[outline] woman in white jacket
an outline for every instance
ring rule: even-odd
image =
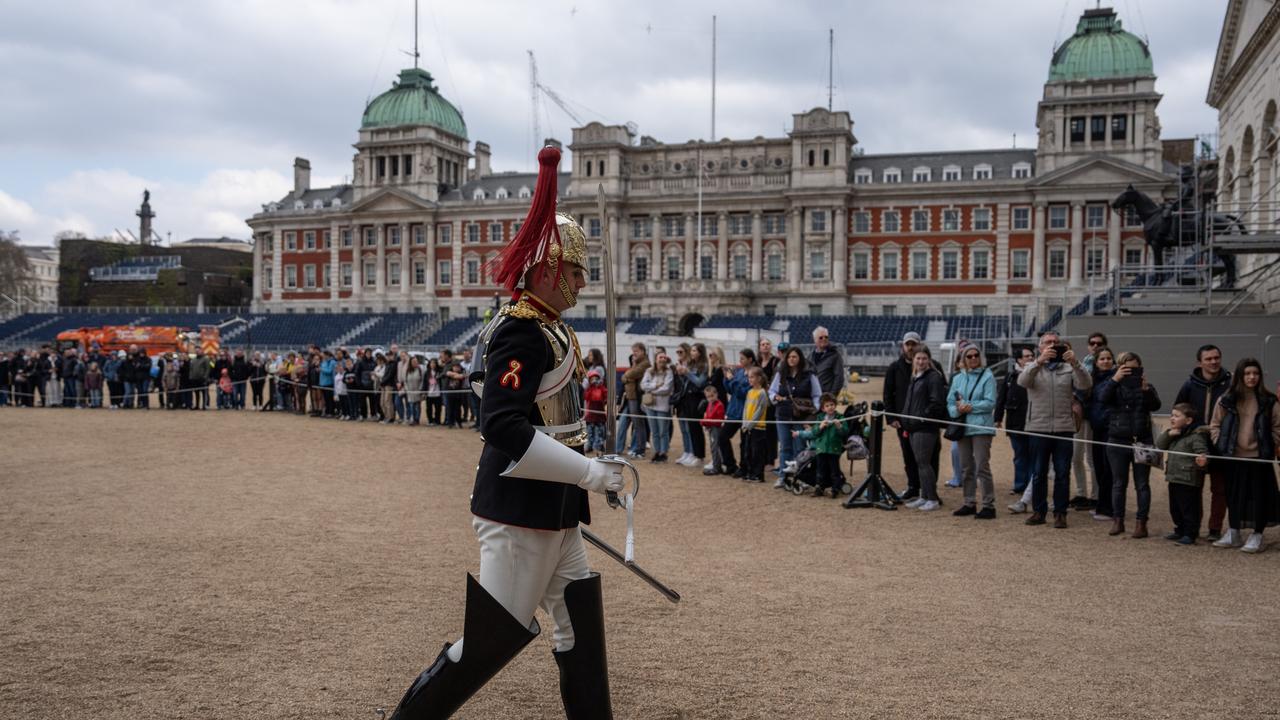
[[[665,354],[659,354],[655,360],[655,364],[646,371],[641,379],[640,388],[643,394],[641,404],[647,417],[654,453],[651,462],[666,462],[671,432],[671,409],[670,400],[673,388],[674,375],[670,367],[670,358]]]

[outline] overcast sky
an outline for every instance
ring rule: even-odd
[[[314,186],[345,181],[364,103],[390,87],[399,68],[412,66],[413,0],[206,0],[202,2],[59,0],[0,0],[0,230],[18,230],[26,244],[46,244],[59,229],[98,235],[138,226],[134,214],[144,187],[151,189],[157,231],[176,240],[197,236],[249,237],[244,218],[291,189],[294,156],[311,159]],[[1090,0],[866,0],[855,2],[735,0],[651,0],[642,4],[588,0],[421,2],[420,64],[434,75],[442,94],[463,111],[471,140],[492,145],[494,170],[528,170],[534,166],[527,49],[536,52],[541,81],[569,101],[584,121],[635,122],[643,133],[668,143],[710,137],[711,16],[718,15],[716,137],[783,136],[794,113],[827,103],[828,27],[835,30],[834,108],[850,111],[861,147],[867,152],[973,149],[1035,145],[1035,113],[1054,45],[1069,36]],[[1149,39],[1163,102],[1158,108],[1165,138],[1215,131],[1217,113],[1203,103],[1227,0],[1114,0],[1125,28]],[[545,100],[540,132],[568,141],[573,121]]]

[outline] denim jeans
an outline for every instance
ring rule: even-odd
[[[421,421],[421,401],[412,401],[405,397],[404,404],[406,419],[410,422],[417,424]]]
[[[685,454],[691,454],[691,448],[692,444],[689,426],[685,419],[677,418],[675,421],[679,428],[681,436],[682,445],[682,449]]]
[[[951,468],[952,474],[947,483],[958,483],[962,480],[963,465],[960,452],[959,442],[951,442],[950,454]]]
[[[586,450],[591,450],[604,451],[605,437],[605,427],[603,423],[589,423],[586,425],[587,435],[587,443]]]
[[[142,408],[149,408],[149,400],[150,378],[145,378],[137,384],[138,400],[138,406]]]
[[[77,405],[78,396],[76,379],[63,379],[63,394],[62,405],[65,407],[73,407]]]
[[[669,450],[671,430],[671,418],[669,410],[653,410],[645,407],[645,413],[648,418],[648,424],[654,450],[658,454],[666,454]]]
[[[408,415],[405,396],[398,393],[393,394],[393,407],[395,419],[402,420],[408,420],[407,414]]]
[[[1044,514],[1048,512],[1047,498],[1049,471],[1053,470],[1053,497],[1055,513],[1066,513],[1068,509],[1071,464],[1073,455],[1073,432],[1053,433],[1054,437],[1031,437],[1031,447],[1034,464],[1032,483],[1032,502],[1034,512]]]
[[[1008,437],[1012,448],[1014,468],[1014,478],[1013,491],[1020,493],[1024,491],[1031,479],[1034,464],[1031,452],[1031,437],[1024,435],[1010,433]]]
[[[9,395],[7,387],[0,386],[0,407],[8,406],[9,402]]]
[[[1135,519],[1144,521],[1149,519],[1151,496],[1149,481],[1151,466],[1135,463],[1133,448],[1107,447],[1107,460],[1112,473],[1112,517],[1123,519],[1125,515],[1128,486],[1131,467],[1137,503]],[[1109,438],[1109,442],[1118,443],[1132,442],[1132,438]],[[1150,443],[1149,439],[1144,442]]]
[[[126,381],[124,384],[124,394],[122,403],[122,407],[131,408],[135,406],[137,395],[137,385],[134,383]]]
[[[778,440],[778,463],[780,471],[785,469],[787,463],[795,459],[797,453],[802,447],[803,441],[798,438],[792,438],[791,432],[801,428],[801,426],[787,423],[779,423],[775,428]]]
[[[243,409],[245,405],[245,384],[241,382],[233,385],[232,403],[235,409]]]
[[[89,406],[95,408],[101,407],[102,395],[102,391],[99,389],[93,389],[88,391],[89,397]]]
[[[626,444],[627,430],[632,429],[632,439],[629,450],[636,454],[643,454],[648,437],[647,423],[641,422],[639,418],[628,417],[632,415],[641,415],[641,404],[639,400],[626,400],[623,405],[623,415],[620,419],[617,432],[615,453],[621,454],[627,450]]]

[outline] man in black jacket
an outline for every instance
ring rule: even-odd
[[[1216,345],[1206,344],[1197,349],[1197,365],[1178,392],[1173,404],[1187,403],[1196,409],[1196,421],[1208,426],[1212,418],[1214,406],[1230,387],[1231,373],[1222,368],[1222,352]],[[1211,496],[1207,539],[1214,541],[1220,538],[1226,511],[1226,469],[1223,462],[1210,462],[1207,471]]]
[[[887,369],[883,389],[883,400],[886,412],[904,413],[906,409],[908,391],[912,378],[912,359],[916,350],[921,344],[921,338],[917,332],[907,332],[903,337],[901,345],[902,353]],[[919,497],[920,483],[916,459],[912,450],[909,437],[902,429],[902,423],[899,419],[891,417],[886,420],[897,437],[903,457],[904,467],[908,482],[907,490],[901,496],[904,501]],[[936,443],[930,461],[936,478],[939,466],[941,443]],[[941,368],[934,359],[933,365],[941,372]]]
[[[149,397],[151,382],[151,361],[144,348],[140,349],[136,346],[131,346],[132,355],[127,361],[131,366],[137,398],[137,408],[144,409],[149,409]]]
[[[1024,347],[1017,351],[1017,359],[1010,362],[1007,375],[999,387],[996,406],[994,412],[994,420],[996,427],[1014,431],[1024,430],[1028,403],[1026,390],[1016,383],[1020,370],[1035,361],[1034,351],[1029,347]],[[1008,437],[1012,448],[1015,473],[1012,494],[1022,494],[1030,482],[1032,471],[1032,461],[1029,436],[1009,432]]]

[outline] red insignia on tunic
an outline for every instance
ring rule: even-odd
[[[504,387],[510,385],[513,390],[520,390],[521,380],[519,374],[522,368],[521,363],[517,360],[512,359],[509,363],[509,370],[501,376],[500,385]]]

